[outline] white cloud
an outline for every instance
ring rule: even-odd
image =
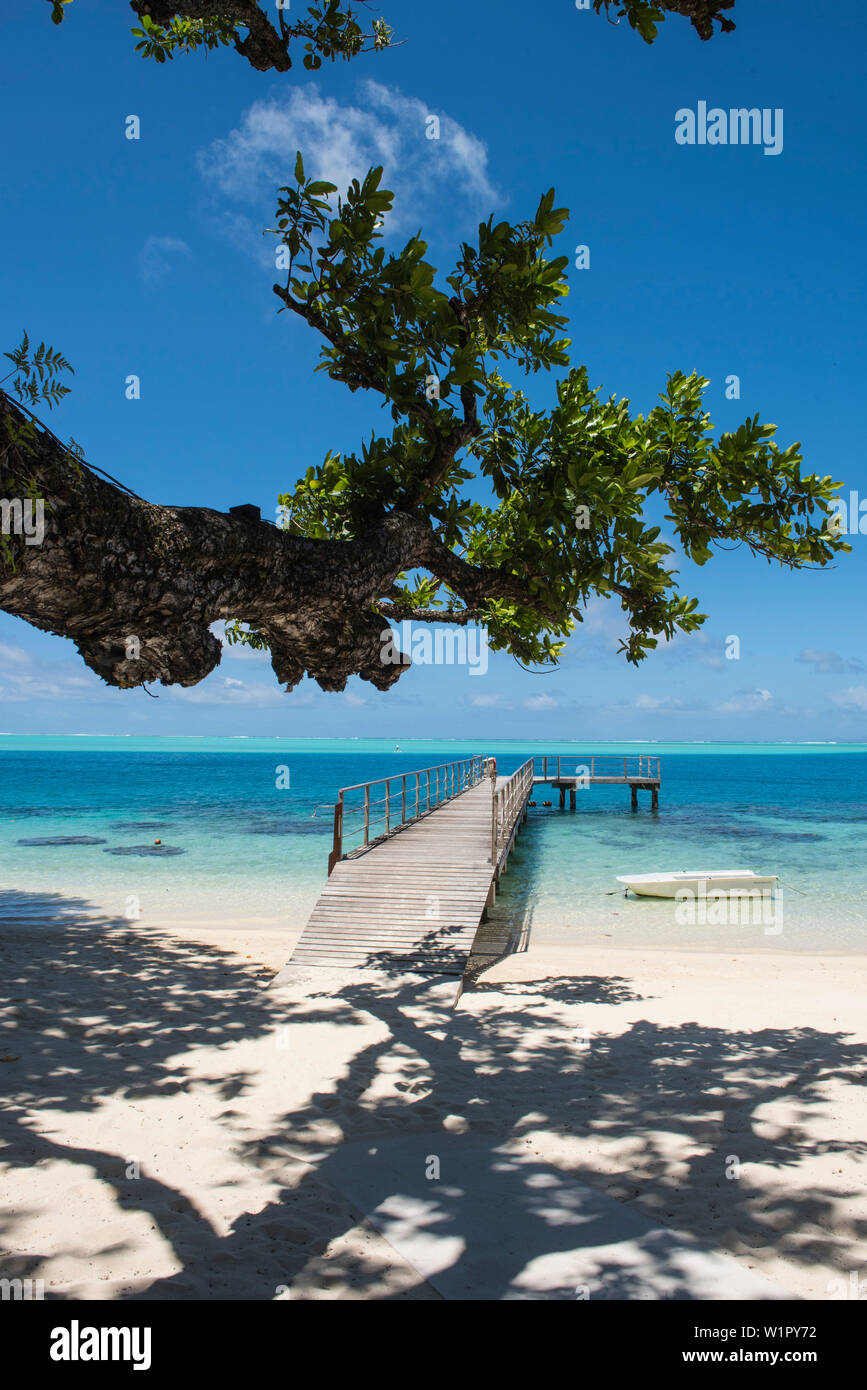
[[[32,664],[32,657],[24,649],[5,643],[0,642],[0,661],[3,665],[10,664],[18,666]]]
[[[56,701],[62,705],[84,702],[91,705],[103,705],[114,701],[130,703],[138,696],[144,698],[143,691],[122,691],[108,686],[85,665],[69,645],[66,655],[54,660],[42,658],[14,644],[0,642],[0,704],[17,704],[38,701]],[[272,677],[270,682],[258,681],[249,682],[227,674],[220,668],[197,686],[189,687],[153,685],[159,699],[173,703],[292,709],[322,704],[329,698],[306,681],[305,688],[288,693]],[[245,656],[270,659],[267,653],[253,653],[251,648],[227,648],[231,652],[243,651]],[[352,706],[366,703],[360,696],[349,693],[343,697]]]
[[[503,695],[494,693],[496,694],[483,694],[472,697],[469,701],[469,705],[474,708],[511,708],[504,702]]]
[[[4,643],[0,645],[0,704],[52,700],[67,704],[71,702],[103,703],[107,700],[130,700],[130,694],[107,686],[76,657],[65,660],[51,661],[38,659],[23,649]],[[287,695],[278,684],[248,683],[233,677],[215,675],[195,687],[159,687],[159,698],[197,704],[220,704],[264,707],[312,703],[312,694]]]
[[[530,697],[523,701],[523,707],[528,710],[539,711],[551,710],[559,708],[559,702],[545,693]]]
[[[140,253],[138,263],[139,275],[144,284],[155,284],[166,278],[172,268],[172,256],[192,257],[192,252],[188,244],[182,240],[171,237],[160,237],[151,235],[147,239]]]
[[[743,690],[716,707],[719,713],[741,713],[778,711],[777,703],[769,690],[765,689]]]
[[[81,677],[76,677],[60,674],[55,678],[42,675],[27,675],[12,677],[5,676],[0,682],[0,703],[18,703],[36,700],[59,700],[65,702],[83,700],[93,702],[100,692],[93,682]]]
[[[861,661],[853,658],[845,659],[837,652],[812,649],[808,648],[801,651],[795,659],[798,663],[812,665],[814,674],[855,674],[863,672],[865,668]]]
[[[642,692],[635,701],[635,708],[640,710],[667,711],[676,710],[682,708],[682,701],[676,697],[668,696],[656,697]]]
[[[306,705],[312,703],[312,694],[286,694],[281,686],[258,683],[249,683],[233,678],[212,676],[199,685],[187,688],[171,687],[171,693],[174,698],[185,703],[265,707]]]
[[[678,663],[689,661],[695,661],[715,669],[722,668],[726,663],[724,655],[725,643],[722,638],[714,637],[703,631],[688,633],[677,630],[670,639],[661,638],[657,654],[664,659]]]
[[[486,145],[457,122],[393,88],[369,80],[359,86],[360,104],[345,104],[321,94],[315,83],[307,83],[265,100],[258,100],[244,112],[238,127],[199,153],[198,167],[205,180],[228,200],[256,205],[260,221],[231,212],[225,227],[234,240],[265,247],[263,255],[273,265],[273,250],[262,240],[261,229],[273,215],[277,189],[291,181],[298,149],[303,154],[306,176],[330,180],[343,193],[353,178],[362,179],[371,166],[384,166],[383,186],[395,192],[395,209],[386,222],[389,231],[413,230],[438,212],[472,213],[474,222],[489,214],[503,199],[488,177]],[[440,139],[426,139],[426,119],[431,113],[440,116]]]
[[[47,700],[58,700],[64,703],[82,701],[92,702],[108,692],[102,681],[78,660],[49,662],[35,657],[24,649],[11,644],[1,643],[0,648],[0,703],[17,703]]]
[[[834,704],[844,709],[867,710],[867,686],[860,685],[847,688],[832,695],[831,699]]]

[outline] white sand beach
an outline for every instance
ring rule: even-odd
[[[773,1281],[786,1294],[818,1300],[845,1296],[850,1272],[867,1268],[866,956],[640,951],[535,942],[481,974],[455,1005],[455,980],[313,970],[291,985],[268,987],[290,954],[296,932],[253,920],[235,925],[155,927],[116,923],[3,928],[0,941],[4,1002],[0,1068],[5,1096],[2,1159],[2,1275],[44,1280],[45,1295],[65,1298],[434,1299],[442,1295],[369,1223],[340,1188],[341,1146],[416,1134],[435,1155],[437,1137],[464,1134],[494,1149],[532,1154],[539,1164],[573,1176]]]

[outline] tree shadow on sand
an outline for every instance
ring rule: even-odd
[[[481,982],[453,1009],[454,990],[435,978],[346,972],[338,984],[313,968],[305,985],[263,990],[261,968],[212,947],[114,919],[93,917],[85,900],[57,898],[58,924],[10,971],[6,941],[22,927],[0,928],[0,957],[4,978],[2,1073],[8,1098],[2,1118],[0,1159],[9,1166],[63,1159],[93,1171],[111,1189],[118,1212],[146,1212],[182,1266],[179,1273],[116,1291],[135,1298],[273,1298],[281,1285],[294,1297],[319,1297],[344,1284],[370,1297],[431,1296],[420,1280],[395,1292],[383,1280],[382,1253],[343,1241],[362,1216],[342,1192],[341,1144],[428,1136],[427,1152],[459,1122],[473,1148],[476,1192],[498,1181],[505,1146],[526,1153],[526,1173],[567,1188],[566,1172],[530,1158],[536,1131],[597,1143],[630,1140],[630,1166],[613,1177],[576,1163],[574,1175],[687,1232],[697,1211],[713,1210],[719,1245],[751,1254],[756,1269],[781,1250],[794,1262],[853,1267],[846,1243],[867,1234],[845,1211],[852,1192],[798,1181],[797,1164],[817,1152],[805,1121],[827,1112],[826,1083],[863,1084],[867,1049],[839,1032],[719,1029],[691,1023],[669,1028],[638,1020],[619,1035],[586,1042],[576,1027],[575,1006],[636,999],[630,980],[593,977],[500,986]],[[58,1117],[92,1113],[111,1096],[130,1103],[194,1092],[223,1104],[217,1116],[227,1146],[270,1187],[262,1210],[242,1214],[224,1234],[177,1187],[144,1169],[139,1179],[126,1178],[127,1155],[72,1143]],[[272,1062],[282,1029],[295,1047],[321,1024],[343,1024],[348,1039],[373,1019],[386,1026],[356,1045],[334,1079],[256,1133],[238,1122],[237,1108]],[[535,1256],[575,1244],[575,1228],[556,1231],[539,1215],[488,1276],[488,1297],[514,1297],[524,1268]],[[471,1234],[462,1229],[461,1207],[432,1181],[425,1192],[436,1233],[455,1236],[456,1261],[472,1259]],[[231,1052],[252,1041],[267,1042],[252,1064],[248,1050],[226,1069],[203,1066],[201,1047]],[[4,1276],[37,1277],[42,1261],[39,1251],[8,1256]],[[835,1139],[829,1131],[818,1152],[850,1158],[867,1148]],[[383,1165],[381,1193],[373,1192],[367,1210],[395,1196],[395,1183]],[[785,1101],[787,1119],[768,1124],[758,1110],[774,1100]],[[779,1179],[763,1187],[749,1180],[750,1164],[760,1162]],[[3,1246],[15,1248],[19,1217],[5,1218]],[[725,1163],[734,1154],[745,1169],[741,1181],[726,1180]],[[616,1296],[643,1297],[647,1291],[624,1277]],[[26,1049],[15,1044],[21,1029],[33,1030]]]

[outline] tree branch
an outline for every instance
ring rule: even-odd
[[[260,0],[130,0],[130,7],[141,20],[146,16],[166,31],[176,19],[219,25],[238,52],[255,70],[285,72],[292,68],[290,45],[294,39],[307,38],[310,52],[304,61],[305,68],[321,67],[321,58],[354,57],[371,50],[365,47],[365,40],[370,39],[374,50],[391,45],[384,29],[376,24],[372,33],[365,36],[357,24],[351,6],[342,11],[338,5],[326,3],[318,14],[319,24],[308,18],[287,24],[282,9],[277,10],[280,31],[272,24]],[[246,37],[241,36],[240,29],[247,29]]]
[[[661,8],[689,18],[701,39],[706,40],[712,39],[714,19],[720,24],[722,32],[732,32],[735,28],[734,22],[724,17],[721,12],[734,8],[735,0],[657,0]]]
[[[0,608],[39,628],[72,639],[86,664],[110,685],[127,689],[154,681],[191,687],[220,664],[222,644],[208,629],[215,621],[236,619],[260,632],[268,643],[276,677],[290,689],[307,673],[325,690],[340,690],[354,673],[384,690],[407,669],[381,661],[384,608],[379,601],[406,569],[427,568],[447,582],[469,607],[495,595],[533,606],[518,579],[500,570],[475,568],[453,554],[421,519],[395,511],[355,540],[316,540],[292,535],[269,524],[203,508],[162,506],[141,500],[100,477],[70,453],[51,432],[41,427],[25,453],[10,447],[0,464],[0,497],[32,494],[45,500],[45,535],[41,544],[28,545],[26,535],[9,534],[10,557],[0,557]],[[11,439],[28,417],[0,390],[0,435]],[[443,613],[438,621],[461,621]]]
[[[609,22],[618,23],[621,16],[627,18],[632,26],[638,29],[648,42],[652,42],[656,32],[655,23],[665,17],[666,12],[689,18],[701,40],[710,40],[714,35],[714,20],[719,24],[722,32],[732,32],[736,28],[734,23],[720,12],[734,8],[735,0],[593,0],[595,10],[598,14],[604,9],[609,18]],[[618,18],[612,20],[610,16],[613,7]]]
[[[397,604],[383,601],[378,604],[378,610],[384,618],[398,622],[409,620],[425,624],[442,623],[464,626],[478,620],[478,612],[470,609],[422,608],[402,607]]]

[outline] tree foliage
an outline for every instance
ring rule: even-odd
[[[376,635],[384,621],[403,618],[486,624],[492,644],[527,663],[554,662],[593,595],[618,598],[629,628],[621,647],[628,661],[639,662],[663,638],[697,629],[705,620],[696,598],[681,594],[673,561],[678,551],[702,567],[718,547],[745,546],[756,555],[795,569],[829,564],[847,546],[829,520],[838,482],[802,472],[799,446],[778,447],[775,427],[753,417],[717,438],[703,401],[708,381],[695,372],[669,374],[655,406],[644,414],[591,385],[586,367],[571,365],[563,303],[568,291],[567,258],[551,253],[568,217],[550,189],[523,222],[486,220],[442,278],[429,261],[420,231],[398,251],[386,251],[382,232],[394,201],[377,168],[340,195],[332,183],[307,178],[299,151],[292,180],[279,191],[275,231],[287,280],[273,287],[282,307],[322,337],[320,369],[352,391],[367,390],[389,411],[392,431],[372,434],[355,453],[330,452],[280,499],[285,519],[281,553],[271,528],[235,535],[233,519],[221,524],[219,545],[196,557],[193,541],[186,543],[182,581],[167,570],[166,534],[199,534],[202,509],[123,508],[143,539],[113,579],[129,611],[158,575],[168,595],[182,582],[185,606],[172,642],[164,631],[154,640],[153,675],[193,683],[218,660],[200,625],[221,617],[230,620],[228,639],[271,649],[275,671],[290,685],[307,669],[327,689],[338,689],[354,671],[385,689],[401,672],[380,669]],[[305,19],[288,26],[276,10],[276,27],[253,0],[132,0],[141,21],[139,51],[156,59],[228,43],[257,67],[289,68],[289,42],[306,41],[304,66],[388,45],[390,32],[377,20],[366,40],[354,11],[332,0],[308,7]],[[667,12],[688,17],[702,38],[735,27],[723,14],[735,0],[594,0],[595,11],[626,21],[649,43]],[[139,683],[112,646],[110,612],[98,621],[82,615],[84,658],[116,684]],[[102,484],[84,475],[89,507],[117,508]],[[45,446],[41,477],[53,488],[64,455]],[[532,403],[528,382],[539,374],[551,384],[547,409]],[[30,360],[26,350],[16,365],[39,377],[45,358]],[[86,505],[77,495],[64,499],[71,516]],[[62,0],[51,0],[55,22],[64,17]]]
[[[45,403],[51,410],[71,389],[58,379],[63,371],[74,375],[74,370],[62,354],[42,341],[34,351],[26,330],[17,348],[2,354],[13,362],[13,371],[0,381],[0,385],[11,377],[13,390],[18,397],[30,405]]]
[[[504,370],[524,378],[570,364],[561,305],[568,291],[567,259],[547,254],[568,218],[549,190],[530,221],[481,223],[475,244],[464,244],[455,269],[440,286],[419,234],[388,255],[380,242],[393,195],[381,188],[381,169],[372,170],[330,209],[333,185],[306,180],[300,153],[293,184],[281,190],[276,227],[289,261],[287,284],[273,287],[284,306],[323,336],[320,369],[352,390],[366,389],[383,399],[396,426],[389,435],[372,435],[357,454],[332,454],[281,498],[290,532],[320,539],[355,539],[393,510],[426,518],[446,551],[493,577],[469,603],[459,604],[444,562],[431,579],[397,583],[386,597],[401,613],[443,606],[443,615],[485,622],[493,643],[530,662],[554,659],[591,595],[618,595],[631,627],[623,648],[631,662],[677,630],[692,631],[704,621],[695,599],[680,595],[669,560],[676,549],[644,515],[660,499],[674,537],[688,558],[703,566],[717,544],[742,543],[756,554],[796,568],[827,564],[842,545],[825,526],[837,484],[829,477],[802,474],[799,445],[779,449],[775,427],[753,418],[716,440],[702,400],[708,381],[695,373],[670,375],[657,405],[645,416],[591,386],[585,366],[572,367],[556,383],[552,408],[534,409],[521,385],[506,380]],[[484,478],[492,501],[472,500],[466,484]]]
[[[163,63],[177,55],[231,46],[257,70],[289,71],[293,67],[292,48],[303,43],[303,66],[310,71],[321,67],[323,60],[348,60],[368,51],[379,52],[393,45],[392,30],[382,17],[372,19],[366,29],[359,8],[368,8],[364,0],[354,7],[343,0],[321,0],[306,7],[303,19],[291,19],[291,6],[263,0],[129,0],[129,6],[141,23],[130,31],[138,41],[135,46],[144,58]],[[736,25],[723,13],[734,8],[735,0],[592,0],[593,9],[616,24],[625,18],[647,43],[652,44],[667,13],[688,17],[699,36],[705,40],[712,38],[716,22],[723,33],[733,31]],[[60,24],[73,0],[48,0],[54,24]]]
[[[20,345],[4,354],[13,364],[13,370],[0,380],[0,392],[8,381],[14,394],[27,410],[27,415],[20,411],[15,415],[3,414],[0,418],[0,497],[7,497],[11,491],[35,503],[45,501],[26,461],[35,451],[39,431],[36,419],[29,414],[29,407],[44,403],[51,411],[70,390],[59,378],[63,372],[75,373],[63,354],[42,342],[34,349],[25,330]],[[3,567],[16,568],[13,548],[5,532],[0,532],[0,559]]]
[[[134,47],[144,58],[163,63],[177,55],[231,46],[257,70],[289,71],[293,65],[292,51],[299,43],[303,45],[303,66],[310,71],[320,68],[324,60],[348,60],[370,51],[379,52],[391,45],[391,30],[382,18],[373,19],[366,30],[359,16],[359,8],[338,0],[321,0],[304,8],[303,17],[294,20],[289,4],[263,4],[253,0],[132,0],[129,6],[141,22],[130,31],[138,41]],[[54,24],[61,23],[72,0],[49,0]]]
[[[658,34],[658,26],[666,18],[666,12],[687,16],[701,39],[708,40],[714,35],[714,21],[719,24],[722,32],[732,32],[735,28],[735,23],[721,12],[734,9],[735,0],[593,0],[593,7],[597,14],[604,10],[611,22],[618,23],[621,18],[626,18],[631,28],[637,31],[648,44],[652,44]]]

